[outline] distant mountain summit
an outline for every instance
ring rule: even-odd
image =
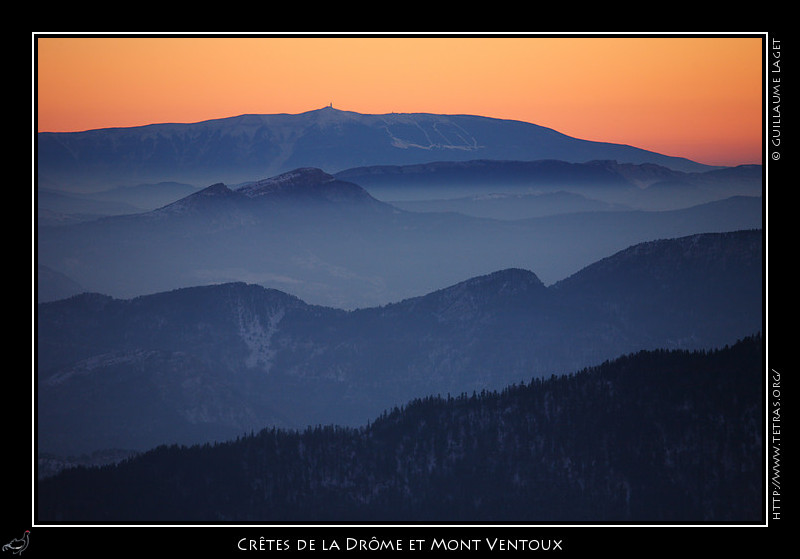
[[[300,168],[280,175],[255,182],[237,189],[248,197],[255,197],[285,193],[289,193],[313,191],[322,191],[321,187],[335,181],[334,177],[317,168]]]
[[[190,195],[180,199],[151,213],[156,215],[201,212],[210,212],[216,215],[225,210],[236,209],[242,211],[257,211],[261,204],[282,204],[287,207],[301,203],[308,209],[321,205],[337,204],[343,207],[359,207],[364,204],[370,204],[377,208],[389,209],[391,208],[375,199],[361,187],[352,183],[340,180],[316,168],[300,168],[270,178],[254,182],[232,189],[223,183],[216,183]]]
[[[318,168],[307,167],[297,169],[266,179],[251,183],[237,189],[236,192],[240,193],[249,198],[265,199],[269,198],[276,199],[285,198],[294,200],[338,202],[378,202],[360,186],[349,182],[340,180]]]
[[[580,140],[532,123],[467,115],[438,115],[425,113],[368,115],[326,108],[298,114],[246,115],[186,124],[155,124],[137,127],[91,130],[82,132],[37,134],[37,158],[39,186],[79,191],[98,190],[144,182],[175,181],[191,184],[239,183],[261,176],[270,176],[305,167],[318,167],[332,173],[355,167],[375,165],[406,165],[439,161],[463,161],[476,159],[521,160],[556,159],[571,162],[598,160],[616,160],[622,163],[653,163],[677,170],[690,171],[709,170],[706,166],[681,158],[671,157],[625,145]]]

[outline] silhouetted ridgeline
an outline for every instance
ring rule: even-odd
[[[688,172],[715,169],[686,159],[667,156],[631,146],[572,138],[554,130],[530,123],[470,115],[443,115],[420,113],[363,114],[326,107],[297,114],[251,114],[184,124],[158,123],[145,126],[91,130],[80,132],[37,134],[37,176],[39,186],[57,185],[62,190],[81,191],[150,182],[173,181],[204,184],[223,180],[242,182],[264,173],[276,174],[300,167],[312,166],[338,171],[364,165],[416,165],[424,162],[486,160],[524,160],[553,159],[567,161],[614,160],[632,163],[650,163]]]
[[[301,432],[269,429],[225,443],[189,447],[163,446],[113,467],[72,469],[37,485],[37,522],[132,521],[461,521],[759,521],[763,513],[762,340],[757,336],[717,351],[641,351],[574,374],[509,387],[500,392],[418,399],[361,428],[319,427]]]

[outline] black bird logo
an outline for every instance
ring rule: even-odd
[[[22,538],[20,539],[14,539],[8,543],[3,546],[3,551],[10,551],[14,554],[21,554],[27,547],[29,543],[29,537],[30,531],[26,530]]]

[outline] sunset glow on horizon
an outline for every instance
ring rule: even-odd
[[[334,108],[366,114],[407,113],[469,114],[534,123],[580,139],[626,144],[713,165],[762,164],[763,126],[762,37],[712,37],[432,37],[122,37],[37,37],[35,41],[36,125],[38,132],[61,132],[144,125],[163,122],[188,123],[247,114],[301,113],[333,104]]]

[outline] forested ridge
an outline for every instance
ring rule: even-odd
[[[37,483],[37,522],[215,522],[414,521],[595,522],[618,521],[665,522],[758,522],[763,516],[763,352],[760,334],[716,351],[641,351],[568,375],[521,382],[499,391],[420,398],[387,412],[361,428],[318,426],[299,431],[270,428],[226,442],[193,446],[161,446],[114,466],[71,469]]]

